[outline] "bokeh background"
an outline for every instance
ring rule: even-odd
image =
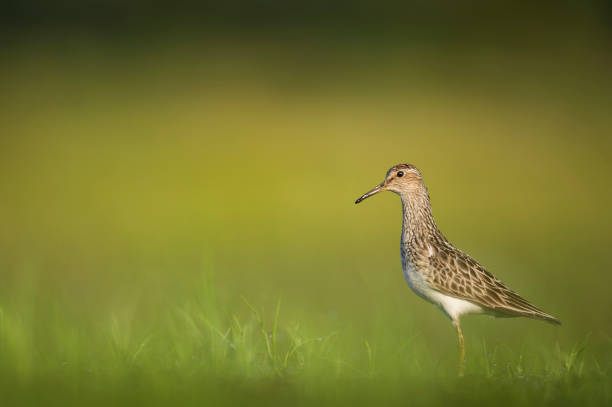
[[[107,342],[148,356],[149,366],[185,366],[173,352],[156,359],[154,340],[171,330],[164,316],[189,307],[214,315],[216,327],[224,332],[235,320],[253,317],[247,302],[271,319],[280,300],[278,326],[299,327],[313,337],[336,336],[333,358],[355,368],[349,376],[337,375],[349,384],[362,368],[383,378],[409,362],[396,349],[417,349],[419,365],[406,370],[426,373],[428,387],[457,361],[454,331],[438,310],[414,295],[404,283],[399,260],[400,202],[393,194],[382,194],[355,207],[353,200],[381,181],[389,166],[408,161],[421,169],[429,189],[437,223],[448,238],[524,296],[565,323],[559,328],[528,320],[469,317],[463,322],[469,354],[494,349],[507,354],[507,370],[521,363],[534,368],[585,342],[585,362],[609,381],[612,328],[611,266],[612,84],[612,12],[608,2],[393,2],[156,2],[68,1],[57,4],[42,1],[8,2],[1,15],[0,114],[0,360],[2,375],[16,382],[15,401],[34,388],[70,387],[74,394],[93,377],[116,377],[117,394],[130,393],[124,367],[108,366]],[[227,373],[234,380],[256,380],[256,394],[283,398],[308,393],[256,369]],[[610,401],[610,386],[598,385],[594,402]],[[196,342],[176,353],[185,360],[195,360]],[[204,383],[228,371],[206,371]],[[470,371],[477,376],[483,367],[474,363]]]

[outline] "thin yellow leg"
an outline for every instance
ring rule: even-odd
[[[464,375],[465,365],[465,345],[463,336],[459,321],[457,318],[456,320],[452,321],[456,328],[457,332],[460,350],[460,359],[459,372],[459,376],[463,376]]]

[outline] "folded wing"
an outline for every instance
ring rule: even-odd
[[[454,247],[449,245],[444,247],[438,247],[428,258],[430,265],[427,281],[432,288],[446,295],[470,301],[481,306],[495,314],[502,316],[522,316],[545,321],[556,324],[562,324],[559,320],[541,310],[507,287],[502,281],[498,279],[472,258]]]

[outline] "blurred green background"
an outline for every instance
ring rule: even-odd
[[[14,402],[82,402],[85,396],[101,402],[163,402],[182,395],[185,402],[340,403],[396,401],[488,403],[477,394],[486,386],[509,403],[606,403],[611,401],[612,298],[610,292],[612,104],[611,10],[606,2],[413,2],[232,2],[226,3],[64,2],[60,5],[32,1],[9,3],[2,16],[0,86],[0,373]],[[473,256],[508,285],[565,323],[559,328],[524,319],[464,318],[470,381],[456,381],[455,372],[457,353],[455,332],[439,311],[413,294],[403,280],[399,259],[400,205],[394,194],[384,194],[355,207],[353,200],[381,181],[389,166],[407,161],[422,169],[438,225],[452,243]],[[580,371],[573,372],[573,358],[580,359]]]

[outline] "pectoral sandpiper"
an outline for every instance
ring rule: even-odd
[[[559,320],[539,309],[510,289],[472,258],[452,245],[437,228],[432,215],[429,195],[420,172],[416,167],[410,164],[400,164],[389,169],[383,182],[359,198],[355,203],[359,203],[370,196],[386,190],[394,192],[400,196],[403,209],[403,220],[401,242],[401,257],[403,272],[407,283],[416,294],[435,305],[451,320],[457,331],[460,350],[460,375],[463,374],[465,359],[465,346],[459,319],[464,314],[486,314],[497,317],[510,317],[521,316],[538,319],[557,324],[562,324]]]

